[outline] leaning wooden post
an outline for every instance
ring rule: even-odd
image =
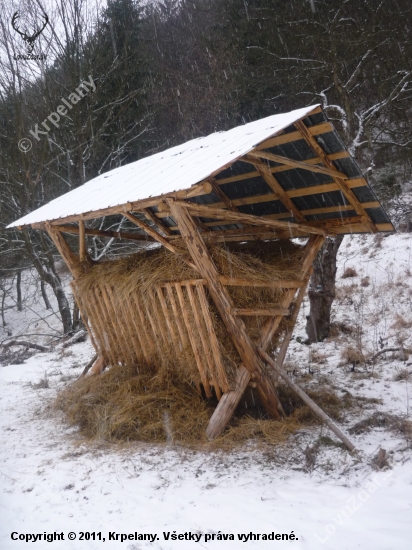
[[[288,385],[292,389],[296,392],[299,396],[311,409],[317,416],[323,420],[326,424],[348,448],[351,452],[356,449],[355,445],[351,442],[334,422],[304,391],[301,387],[296,384],[282,369],[277,366],[275,361],[265,352],[259,348],[259,352],[264,359]]]
[[[85,224],[83,220],[79,220],[79,257],[81,262],[83,262],[86,258],[86,239],[85,228]]]
[[[186,208],[175,204],[173,200],[168,200],[170,207],[171,213],[177,224],[198,271],[207,282],[208,289],[244,365],[248,371],[251,378],[256,382],[258,391],[263,405],[268,413],[278,419],[282,410],[273,382],[265,369],[265,364],[259,356],[256,346],[250,338],[243,321],[232,313],[233,304],[227,289],[220,283],[218,271],[194,222]]]

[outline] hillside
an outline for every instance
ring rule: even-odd
[[[69,427],[51,405],[58,391],[77,377],[94,352],[89,340],[63,349],[60,343],[50,352],[23,352],[21,347],[2,352],[0,407],[2,440],[0,463],[2,520],[0,530],[1,549],[26,548],[25,540],[12,541],[9,534],[64,533],[64,541],[55,541],[53,548],[116,548],[165,550],[179,548],[240,548],[238,534],[295,534],[294,548],[308,550],[321,548],[338,550],[360,548],[405,550],[410,547],[412,498],[409,488],[412,482],[412,278],[412,234],[385,235],[346,236],[339,251],[336,300],[333,309],[333,331],[329,340],[307,347],[305,329],[308,301],[304,303],[284,367],[302,387],[318,390],[332,388],[345,406],[341,411],[340,424],[360,451],[352,457],[326,428],[318,424],[303,426],[280,446],[250,444],[227,452],[186,449],[171,445],[121,444],[85,441],[76,428]],[[59,324],[56,314],[43,309],[36,283],[28,271],[23,279],[27,305],[22,312],[6,308],[7,327],[2,328],[1,340],[28,334],[30,340],[50,346]],[[130,538],[113,540],[113,534],[157,534],[155,542]],[[77,540],[80,532],[100,533],[105,541]],[[247,548],[264,548],[270,542],[249,539]],[[173,534],[192,533],[192,540],[171,540]],[[47,548],[47,541],[37,540],[36,548]],[[233,534],[235,540],[221,540],[221,534]],[[68,532],[76,532],[77,542],[68,540]],[[278,541],[281,548],[291,545],[291,540]],[[376,355],[386,348],[396,350]]]

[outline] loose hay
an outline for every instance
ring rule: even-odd
[[[212,443],[208,443],[205,436],[205,430],[216,403],[214,399],[206,400],[199,396],[194,387],[182,381],[176,372],[162,370],[141,374],[136,367],[116,366],[98,376],[89,376],[76,381],[62,390],[56,400],[56,407],[63,411],[69,423],[78,426],[82,434],[89,439],[108,441],[141,441],[155,443],[171,442],[178,445],[230,449],[250,441],[276,445],[283,443],[290,434],[306,426],[318,424],[319,420],[313,414],[291,390],[282,383],[279,387],[279,395],[289,417],[279,421],[269,420],[259,407],[256,397],[257,407],[248,407],[249,416],[241,416],[241,410],[232,419],[228,428],[223,435]],[[351,404],[339,397],[333,390],[322,389],[309,392],[314,399],[320,399],[328,413],[335,418],[340,418],[341,410],[349,408]]]

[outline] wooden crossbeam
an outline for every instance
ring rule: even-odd
[[[372,232],[377,232],[378,229],[354,193],[346,184],[345,180],[340,177],[334,177],[335,182],[337,183],[341,191],[350,204],[353,206],[356,213],[364,218],[363,222],[368,225]],[[311,134],[309,130],[302,121],[297,121],[295,126],[301,134],[303,138],[319,157],[327,168],[334,169],[333,163],[327,158],[329,157]]]
[[[288,143],[299,140],[303,138],[299,131],[277,135],[276,136],[265,141],[258,146],[259,149],[265,149]],[[308,128],[310,135],[315,136],[325,133],[329,133],[335,130],[330,122],[324,122]]]
[[[85,228],[85,233],[86,235],[106,237],[107,238],[115,238],[127,240],[156,242],[154,238],[145,235],[134,233],[125,232],[107,231],[89,228]],[[61,232],[73,234],[79,234],[79,227],[68,225],[60,225],[52,227]]]
[[[325,231],[307,224],[299,224],[274,220],[264,217],[259,217],[251,215],[229,211],[182,201],[171,201],[170,204],[178,205],[190,210],[194,214],[199,216],[227,220],[237,223],[248,224],[258,226],[265,226],[270,228],[287,230],[292,229],[305,234],[319,234],[324,235]]]
[[[56,228],[52,227],[50,223],[46,223],[46,228],[49,235],[57,249],[67,265],[72,274],[75,279],[81,275],[82,271],[79,260],[75,253],[71,249],[64,237]]]
[[[265,159],[289,166],[296,169],[297,168],[313,172],[329,175],[333,177],[337,177],[344,180],[348,179],[347,175],[333,168],[333,169],[315,164],[310,164],[306,162],[295,160],[268,152],[259,150],[261,151],[253,151],[247,154],[250,157],[260,159]],[[322,161],[318,158],[319,162]]]
[[[239,317],[232,314],[233,303],[227,290],[219,281],[219,273],[195,224],[189,213],[188,209],[175,201],[168,201],[172,215],[177,222],[188,249],[200,273],[207,282],[209,292],[216,306],[244,365],[251,375],[256,380],[257,388],[263,404],[270,416],[279,417],[279,410],[281,406],[274,387],[271,380],[267,375],[262,362],[255,351],[255,346],[248,335],[245,325]]]

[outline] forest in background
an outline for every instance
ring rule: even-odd
[[[408,0],[171,0],[154,2],[111,0],[104,3],[73,0],[43,5],[42,0],[24,0],[0,6],[0,196],[0,301],[9,293],[11,284],[19,284],[22,270],[34,265],[40,279],[43,293],[50,286],[58,301],[64,333],[70,332],[77,323],[56,269],[53,245],[45,232],[5,230],[5,225],[104,172],[192,139],[263,117],[320,102],[399,228],[409,231],[412,225],[411,177],[412,123],[412,6]],[[97,90],[84,96],[63,119],[38,141],[32,138],[33,149],[25,154],[17,146],[39,124],[90,75]],[[34,53],[45,53],[46,61],[27,61],[13,58],[26,51],[26,45],[11,23],[14,12],[19,11],[21,28],[36,28],[46,12],[50,21],[35,43]],[[89,243],[94,260],[118,252],[113,242],[94,237]],[[129,222],[113,215],[93,223],[100,229],[127,229]]]

